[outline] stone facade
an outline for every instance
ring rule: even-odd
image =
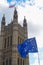
[[[23,23],[23,27],[19,24],[18,23],[18,16],[16,8],[15,7],[14,13],[13,20],[10,24],[6,25],[5,22],[5,15],[3,15],[1,23],[1,29],[0,42],[0,65],[29,65],[29,59],[28,61],[29,57],[28,56],[24,59],[20,57],[20,56],[17,49],[17,45],[22,43],[27,37],[27,25],[25,17],[24,18]]]

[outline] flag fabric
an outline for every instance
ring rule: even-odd
[[[12,3],[14,4],[9,4],[9,8],[12,8],[16,6],[16,3]]]
[[[8,4],[9,4],[9,8],[13,8],[16,4],[18,6],[19,5],[23,7],[26,7],[24,6],[26,5],[22,4],[26,2],[26,0],[7,0]]]
[[[15,7],[16,3],[15,0],[14,1],[10,0],[7,0],[8,4],[9,4],[8,7],[11,8]]]
[[[26,39],[26,40],[21,43],[23,44],[19,44],[18,47],[18,51],[22,58],[25,58],[28,53],[34,53],[38,52],[37,45],[35,37],[34,38]]]
[[[15,6],[15,3],[14,5],[10,5],[9,8],[11,8]]]

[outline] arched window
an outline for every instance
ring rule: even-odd
[[[3,60],[3,65],[5,65],[4,61]]]
[[[10,48],[12,45],[12,36],[10,36]]]
[[[8,38],[7,47],[9,47],[9,37],[8,36],[7,40]]]
[[[8,59],[6,59],[6,65],[8,65]]]
[[[9,58],[9,65],[11,65],[12,61],[11,60],[13,59]]]
[[[18,59],[18,65],[19,65],[19,57]]]
[[[21,64],[19,65],[22,65],[22,59],[20,60],[21,62],[20,61]]]
[[[24,65],[24,59],[23,61],[23,65]]]
[[[3,65],[5,65],[6,62],[5,55],[3,55]]]
[[[4,48],[6,48],[6,39],[5,37]]]

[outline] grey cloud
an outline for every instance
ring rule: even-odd
[[[39,34],[41,30],[41,26],[33,24],[32,22],[28,22],[28,32],[31,34]]]

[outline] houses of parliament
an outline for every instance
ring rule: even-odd
[[[16,7],[14,10],[13,19],[11,23],[7,25],[6,24],[5,15],[3,15],[1,23],[1,28],[0,41],[0,65],[29,65],[29,59],[28,54],[25,59],[21,58],[21,57],[18,52],[17,45],[22,43],[27,37],[27,25],[26,18],[24,16],[23,25],[22,27],[18,22],[18,15]]]

